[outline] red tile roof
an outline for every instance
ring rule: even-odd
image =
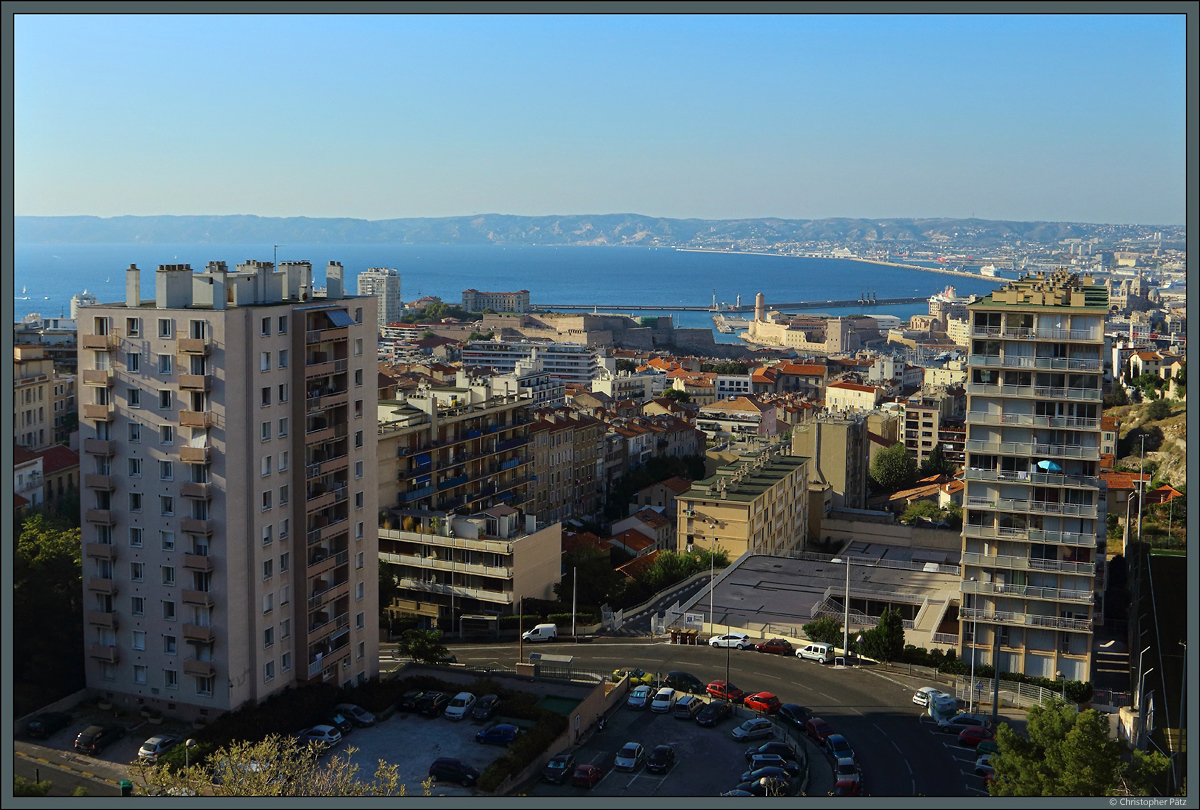
[[[656,541],[648,537],[635,529],[627,529],[614,536],[609,539],[609,543],[614,545],[619,544],[631,551],[638,554],[654,545]]]
[[[1137,483],[1139,480],[1146,484],[1150,483],[1150,476],[1145,474],[1118,472],[1102,470],[1100,476],[1109,490],[1133,490],[1137,489]]]
[[[827,386],[827,390],[831,388],[874,393],[877,391],[876,386],[869,386],[851,382],[842,381],[831,383]]]
[[[62,445],[55,445],[38,453],[43,461],[43,474],[48,475],[79,466],[79,455],[66,446]]]
[[[656,550],[636,558],[633,560],[618,567],[616,570],[631,578],[638,573],[647,569],[652,566],[660,551]]]

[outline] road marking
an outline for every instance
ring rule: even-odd
[[[818,690],[813,690],[827,700],[836,703],[836,699],[830,696],[825,693]]]
[[[915,776],[911,765],[907,759],[903,759],[904,763],[910,773],[910,776]],[[915,777],[914,779],[913,786],[914,794],[915,796]]]

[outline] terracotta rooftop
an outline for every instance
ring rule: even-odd
[[[651,528],[656,529],[671,525],[671,521],[654,509],[649,507],[644,507],[632,516]]]
[[[619,543],[631,551],[638,554],[655,545],[656,541],[648,537],[635,529],[627,529],[609,539],[610,544],[615,544]]]
[[[831,388],[874,393],[877,389],[873,386],[869,386],[851,382],[843,381],[828,384],[827,389]]]
[[[67,469],[79,466],[79,455],[68,447],[64,445],[55,445],[37,453],[43,459],[43,474],[48,475]]]
[[[636,558],[633,560],[618,567],[616,570],[631,578],[638,573],[647,569],[653,565],[656,558],[661,553],[658,549],[654,551]]]

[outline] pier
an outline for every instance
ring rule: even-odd
[[[861,306],[866,307],[920,303],[930,299],[926,296],[878,299],[874,298],[778,303],[769,302],[766,308],[776,310],[838,308]],[[544,310],[606,310],[610,313],[616,313],[632,311],[667,311],[713,312],[712,306],[664,306],[644,304],[602,305],[540,304],[531,304],[531,309]],[[728,306],[718,312],[722,313],[754,312],[754,305]]]

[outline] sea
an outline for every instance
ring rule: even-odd
[[[124,300],[124,270],[133,263],[141,269],[141,298],[154,298],[154,268],[166,264],[188,264],[200,271],[210,261],[225,261],[230,269],[246,260],[311,261],[316,286],[324,285],[324,268],[330,260],[343,264],[347,291],[354,292],[357,273],[372,267],[395,268],[401,274],[402,298],[409,302],[427,294],[457,305],[463,290],[500,291],[529,290],[532,306],[585,305],[599,312],[633,315],[671,315],[677,327],[713,328],[710,311],[664,312],[658,307],[729,305],[753,305],[755,293],[763,292],[767,306],[784,302],[928,297],[951,285],[959,296],[996,290],[1002,280],[968,278],[854,260],[660,248],[594,246],[544,247],[475,245],[345,244],[167,244],[133,243],[129,244],[16,244],[13,248],[14,321],[34,312],[44,317],[69,317],[69,298],[86,290],[103,303]],[[879,313],[907,317],[928,312],[925,301],[901,305],[806,309],[809,314]],[[713,332],[717,342],[740,343],[736,335]]]

